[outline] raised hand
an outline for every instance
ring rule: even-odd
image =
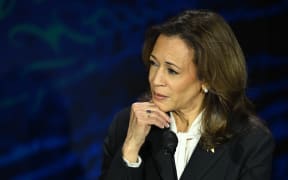
[[[137,102],[132,104],[131,108],[129,125],[126,138],[124,144],[122,148],[123,157],[129,161],[130,162],[136,162],[137,160],[138,154],[141,147],[145,141],[146,137],[150,131],[152,125],[154,125],[160,128],[162,128],[169,127],[170,119],[168,115],[164,112],[159,109],[153,102]]]

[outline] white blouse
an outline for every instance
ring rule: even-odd
[[[176,123],[174,118],[173,113],[170,112],[171,123],[170,124],[170,130],[174,132],[177,136],[178,140],[178,144],[174,155],[177,174],[179,180],[186,166],[200,139],[201,135],[200,129],[201,127],[201,122],[202,112],[196,117],[191,126],[187,132],[178,132],[177,130]]]

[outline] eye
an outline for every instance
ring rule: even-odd
[[[152,66],[157,66],[156,62],[152,60],[149,60],[149,65]]]
[[[174,70],[170,68],[168,68],[168,73],[172,75],[175,75],[180,74]]]

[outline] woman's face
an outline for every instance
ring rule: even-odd
[[[196,67],[193,62],[194,55],[194,51],[191,47],[190,49],[181,38],[177,36],[170,36],[160,35],[157,40],[150,56],[149,80],[152,96],[152,100],[163,112],[174,111],[189,112],[200,108],[204,95],[201,89],[202,83],[197,76],[197,72]]]

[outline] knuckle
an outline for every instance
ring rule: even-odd
[[[142,103],[138,102],[134,102],[136,103],[133,103],[131,107],[132,107],[132,109],[138,110],[142,107]]]
[[[133,103],[132,104],[131,106],[133,110],[134,109],[137,107],[137,102]]]

